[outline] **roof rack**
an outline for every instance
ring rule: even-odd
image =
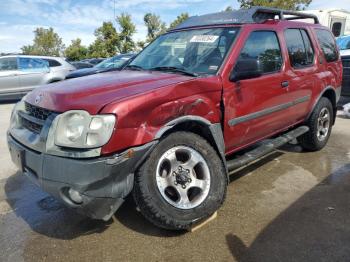
[[[273,8],[263,7],[257,6],[249,9],[243,9],[231,11],[228,11],[210,14],[198,16],[193,16],[188,19],[172,30],[177,30],[187,28],[202,26],[214,25],[231,24],[241,24],[262,23],[269,19],[276,19],[276,15],[279,20],[285,20],[308,19],[313,19],[315,24],[319,24],[319,21],[316,15],[303,13],[296,11],[292,11]]]

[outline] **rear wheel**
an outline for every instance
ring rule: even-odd
[[[216,152],[205,139],[195,134],[187,132],[176,132],[164,138],[157,146],[136,174],[134,193],[135,201],[143,215],[154,224],[162,228],[179,230],[189,228],[192,224],[208,217],[218,209],[224,200],[226,192],[227,180],[222,163]]]
[[[310,127],[310,131],[298,138],[299,143],[305,150],[312,151],[316,151],[320,150],[327,144],[329,137],[331,133],[333,121],[333,108],[332,104],[328,98],[322,97],[316,106],[309,119],[306,124]]]

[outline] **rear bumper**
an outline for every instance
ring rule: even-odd
[[[8,133],[7,138],[12,160],[23,172],[28,178],[47,192],[63,202],[67,206],[75,209],[79,212],[95,219],[99,219],[108,220],[115,212],[123,202],[125,197],[130,193],[133,187],[134,175],[135,169],[157,142],[153,142],[140,147],[134,148],[108,158],[104,157],[89,159],[75,159],[50,155],[45,153],[36,152],[21,144]],[[71,199],[68,192],[70,188],[80,193],[82,201],[78,204]]]

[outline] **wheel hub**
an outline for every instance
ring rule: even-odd
[[[186,188],[187,185],[192,182],[192,178],[191,180],[189,173],[190,175],[190,171],[189,169],[185,169],[181,166],[179,166],[177,171],[175,171],[173,172],[173,176],[175,176],[174,186],[175,184],[175,186],[179,185],[183,187],[181,188]]]

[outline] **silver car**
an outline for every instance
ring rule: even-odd
[[[46,84],[63,80],[70,72],[75,70],[75,67],[68,63],[65,58],[57,57],[35,56],[16,55],[12,56],[6,56],[0,57],[0,100],[13,99],[20,97],[40,85]]]

